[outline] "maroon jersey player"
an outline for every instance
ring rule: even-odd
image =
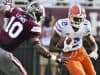
[[[26,14],[22,9],[16,8],[11,8],[11,11],[7,12],[7,14],[5,14],[8,19],[9,17],[9,21],[8,22],[3,28],[0,32],[0,43],[1,47],[8,51],[12,51],[16,49],[15,48],[25,40],[29,39],[30,37],[34,37],[32,38],[40,36],[41,32],[41,28],[40,25],[37,24],[30,16],[26,15]]]
[[[14,6],[11,7],[11,4],[5,2],[8,0],[1,0],[0,3],[0,15],[2,15],[6,18],[8,18],[8,19],[7,23],[3,26],[2,30],[0,30],[0,75],[1,73],[1,72],[5,74],[3,75],[27,75],[26,71],[24,69],[19,61],[14,57],[12,53],[22,42],[31,38],[33,38],[33,43],[35,48],[37,48],[37,49],[41,54],[42,55],[48,58],[52,58],[50,59],[55,60],[62,61],[58,59],[58,56],[52,55],[47,49],[42,46],[41,46],[39,38],[41,33],[41,25],[40,25],[33,19],[35,15],[33,15],[39,13],[38,18],[38,20],[41,12],[41,10],[42,10],[37,2],[37,1],[32,2],[28,5],[28,9],[25,11],[18,7]],[[62,59],[61,57],[60,59]]]

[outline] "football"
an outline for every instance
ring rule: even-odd
[[[71,44],[72,40],[71,36],[70,38],[69,36],[67,40],[66,39],[66,44],[69,44],[67,45]]]
[[[62,48],[60,49],[64,48],[64,41],[66,40],[66,44],[68,44],[68,45],[72,42],[72,38],[70,37],[66,38],[68,39],[64,38],[62,38],[58,41],[56,46],[59,48]]]

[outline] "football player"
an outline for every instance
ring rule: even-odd
[[[57,57],[56,56],[51,54],[47,49],[41,46],[39,38],[41,33],[41,25],[38,24],[36,20],[34,20],[34,14],[39,13],[41,13],[40,10],[39,4],[35,1],[36,2],[31,2],[28,6],[27,10],[25,11],[22,9],[14,5],[13,7],[11,3],[7,3],[6,1],[8,0],[0,0],[0,15],[2,15],[6,18],[8,18],[8,21],[7,22],[0,31],[0,72],[4,73],[4,75],[27,75],[27,73],[21,64],[16,57],[14,57],[12,53],[15,49],[17,47],[25,40],[27,40],[31,38],[32,38],[33,43],[34,47],[38,49],[41,55],[45,56],[43,57],[51,58],[52,60],[56,60]],[[39,15],[38,17],[40,17]]]
[[[62,55],[67,58],[66,63],[68,64],[64,64],[66,68],[67,69],[68,69],[71,75],[96,75],[96,72],[90,59],[89,56],[95,59],[95,61],[98,57],[97,51],[98,49],[96,42],[92,34],[91,33],[91,26],[90,22],[86,19],[86,15],[85,8],[78,4],[73,4],[69,10],[68,17],[69,18],[61,19],[60,19],[55,23],[54,28],[54,33],[51,40],[50,46],[50,50],[53,51],[62,52]],[[83,38],[86,38],[90,46],[91,52],[89,55],[87,53],[85,47],[84,49],[82,42],[83,44]],[[63,40],[63,41],[61,40],[62,38]]]

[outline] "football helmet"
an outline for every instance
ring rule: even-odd
[[[40,5],[38,1],[33,1],[27,5],[26,10],[26,11],[31,17],[37,19],[35,20],[40,20],[40,18],[43,14],[44,10],[43,6]]]
[[[82,22],[83,22],[86,17],[86,13],[84,8],[80,5],[78,4],[74,4],[76,5],[72,5],[70,9],[69,8],[68,16],[71,22],[71,25],[76,28],[79,28],[80,27]]]

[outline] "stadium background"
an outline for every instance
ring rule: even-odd
[[[39,0],[40,3],[44,5],[46,14],[46,16],[51,15],[49,16],[54,16],[55,20],[59,19],[60,18],[66,18],[68,13],[68,9],[70,5],[70,2],[72,1],[76,1],[85,6],[87,15],[87,20],[88,18],[91,22],[92,26],[92,34],[95,36],[97,44],[98,44],[99,48],[100,51],[100,2],[99,0],[81,0],[81,1],[79,0]],[[32,45],[30,40],[28,41],[26,41],[19,46],[15,51],[14,53],[16,57],[17,56],[24,66],[28,72],[28,75],[40,75],[40,56],[37,52]],[[23,8],[25,8],[26,4],[32,0],[27,1],[29,0],[16,0],[12,2],[15,2],[15,4]],[[94,65],[97,72],[97,75],[100,75],[100,57],[99,58],[95,61],[92,59]],[[61,68],[61,71],[60,72],[56,71],[55,70],[56,74],[57,75],[69,75],[67,71],[66,72],[63,66],[64,65],[59,65],[57,66]],[[48,66],[47,64],[47,69],[45,75],[51,75],[51,68],[50,63]],[[89,49],[87,44],[85,40],[84,41],[84,45],[89,53],[90,50],[91,49]],[[2,19],[0,19],[1,23],[0,24],[3,24],[2,21],[3,23]],[[100,55],[100,52],[97,53],[99,53],[99,57]]]

